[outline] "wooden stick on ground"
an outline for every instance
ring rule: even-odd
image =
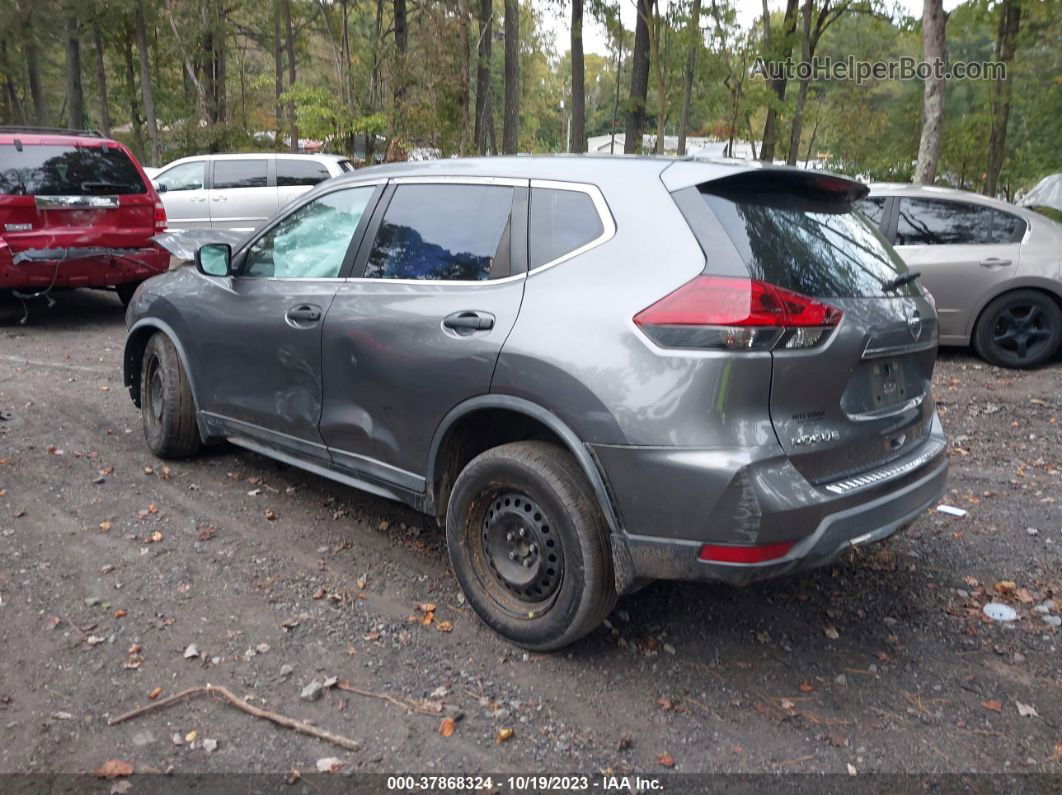
[[[411,699],[398,698],[387,693],[379,693],[360,689],[351,685],[344,679],[336,684],[336,689],[363,696],[387,701],[399,707],[419,714],[430,715],[438,715],[443,713],[443,709],[433,709]]]
[[[267,720],[281,726],[333,744],[348,750],[359,750],[359,744],[355,741],[314,726],[306,722],[290,718],[271,711],[259,708],[236,696],[224,686],[208,685],[193,687],[153,703],[132,710],[116,717],[109,719],[108,724],[112,726],[141,716],[147,713],[189,698],[207,694],[218,697],[240,710],[255,717]]]

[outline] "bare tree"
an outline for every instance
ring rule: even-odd
[[[79,31],[78,32],[77,3],[68,2],[65,11],[66,51],[66,60],[65,64],[68,118],[68,126],[72,129],[83,129],[85,125]]]
[[[480,0],[478,25],[479,29],[476,93],[475,145],[480,155],[487,155],[489,143],[493,138],[493,113],[491,99],[491,50],[493,6],[493,0]]]
[[[941,146],[945,92],[945,82],[943,76],[935,71],[926,78],[924,86],[922,124],[915,178],[916,183],[931,185],[935,181]],[[923,0],[923,60],[934,70],[943,69],[945,62],[945,33],[946,19],[943,8],[943,0]]]
[[[1011,87],[1010,72],[1015,53],[1017,36],[1019,31],[1021,8],[1018,0],[1003,0],[1000,11],[1000,19],[996,47],[996,60],[1004,65],[1005,73],[995,80],[992,90],[991,115],[992,119],[989,141],[985,184],[983,191],[985,195],[994,196],[997,192],[999,176],[1001,171],[1004,157],[1011,98]]]
[[[460,131],[459,138],[459,151],[461,155],[467,155],[469,150],[470,110],[470,13],[468,0],[458,0],[460,57],[459,66],[458,107]]]
[[[583,26],[583,0],[572,0],[571,33],[571,92],[572,98],[570,140],[568,151],[581,153],[586,151],[585,118],[585,71],[582,30]]]
[[[631,62],[631,85],[629,97],[629,106],[625,128],[624,153],[635,153],[641,150],[643,132],[647,121],[646,106],[650,61],[650,20],[653,14],[656,0],[637,0],[638,4],[634,46]]]
[[[677,153],[681,156],[686,154],[686,143],[692,99],[692,93],[697,53],[703,43],[700,28],[701,0],[693,0],[693,4],[688,29],[688,48],[685,69],[682,106],[678,129]]]
[[[111,136],[111,123],[110,119],[107,74],[105,63],[103,40],[98,16],[94,16],[91,25],[99,94],[100,130],[106,136]]]
[[[393,90],[396,127],[401,131],[403,125],[406,88],[406,60],[408,48],[408,21],[406,0],[393,0],[395,55],[395,73],[393,77]]]
[[[37,125],[44,126],[48,124],[46,103],[42,86],[40,49],[38,43],[36,25],[34,19],[33,7],[35,3],[31,0],[15,0],[15,12],[22,19],[21,34],[23,42],[22,47],[26,62],[28,89],[33,108],[33,120]]]
[[[519,54],[520,50],[519,29],[519,0],[505,0],[504,33],[504,112],[502,149],[505,154],[515,154],[518,150],[519,128]]]
[[[161,159],[159,137],[151,80],[149,53],[143,5],[143,0],[135,0],[134,8],[136,37],[139,56],[141,98],[146,122],[150,149],[149,156],[151,164],[160,165]]]
[[[273,11],[273,39],[274,73],[275,119],[275,145],[279,148],[283,126],[283,107],[281,99],[284,90],[283,83],[283,46],[281,28],[281,18],[282,14],[280,4],[281,0],[275,0]]]
[[[284,18],[285,36],[288,76],[288,85],[289,89],[293,88],[296,82],[296,67],[294,37],[291,8],[291,0],[282,0],[282,9]],[[298,122],[294,97],[289,102],[286,110],[289,124],[289,147],[291,152],[299,152],[299,141]]]

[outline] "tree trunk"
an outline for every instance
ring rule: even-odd
[[[582,153],[586,151],[585,118],[585,70],[583,44],[583,0],[572,0],[571,47],[571,113],[570,152]]]
[[[141,96],[147,127],[150,148],[149,157],[151,165],[158,166],[161,160],[158,129],[151,82],[150,64],[143,6],[143,0],[135,0],[134,10],[135,16],[136,37],[139,54]]]
[[[650,37],[649,26],[655,0],[637,0],[638,6],[634,47],[631,63],[631,85],[625,131],[624,153],[636,153],[641,151],[643,133],[646,122],[646,105],[650,64],[649,59]]]
[[[777,101],[769,104],[766,113],[760,153],[760,159],[767,162],[774,161],[778,126],[779,107],[784,103],[787,87],[787,78],[783,71],[776,78],[768,77],[767,82],[768,87],[775,95]],[[763,2],[764,22],[764,50],[776,64],[785,59],[791,49],[791,38],[795,30],[799,0],[787,0],[781,37],[773,40],[770,32],[769,13],[766,0]]]
[[[274,77],[275,101],[275,135],[274,146],[279,149],[283,127],[283,106],[281,100],[283,92],[283,56],[281,30],[281,12],[278,0],[274,5],[273,23]]]
[[[215,0],[215,7],[212,22],[214,26],[212,59],[215,67],[215,106],[217,122],[225,123],[228,119],[227,96],[227,66],[225,12],[222,0]]]
[[[995,196],[1005,154],[1006,136],[1010,110],[1011,90],[1010,72],[1015,52],[1016,39],[1019,29],[1021,8],[1017,0],[1003,0],[1001,8],[996,50],[996,61],[1003,63],[1007,73],[995,81],[992,91],[992,103],[991,107],[992,119],[988,150],[986,177],[983,193],[989,196]]]
[[[799,154],[799,148],[802,131],[803,113],[809,86],[809,78],[799,79],[799,87],[792,125],[789,150],[786,163],[791,166],[796,164]],[[801,56],[804,63],[811,63],[811,39],[813,0],[804,0],[802,11]]]
[[[296,69],[294,37],[291,8],[291,0],[282,0],[282,6],[284,17],[288,75],[288,86],[289,90],[293,88],[296,82]],[[299,143],[298,122],[295,102],[292,98],[288,103],[287,110],[290,140],[289,145],[290,151],[299,152]]]
[[[109,102],[107,82],[107,74],[105,65],[104,48],[100,26],[98,18],[94,18],[92,24],[93,48],[94,46],[99,91],[100,111],[100,131],[109,138],[111,134],[111,124],[109,110]]]
[[[916,170],[914,181],[921,184],[932,185],[935,179],[941,146],[945,92],[945,82],[942,75],[930,74],[925,81],[924,87],[922,125]],[[943,68],[945,61],[945,30],[946,20],[943,9],[943,0],[923,0],[923,60],[933,68]]]
[[[216,66],[213,17],[211,10],[206,4],[200,8],[201,39],[199,53],[202,63],[203,82],[206,98],[206,120],[211,124],[217,123],[218,119],[216,76]]]
[[[458,93],[458,102],[460,133],[459,138],[459,153],[463,156],[469,153],[470,113],[470,14],[468,0],[458,0],[459,28],[460,65]]]
[[[70,2],[67,6],[65,18],[66,40],[66,61],[65,66],[68,115],[68,127],[72,129],[84,129],[85,125],[81,67],[80,46],[77,15],[75,3]]]
[[[126,75],[126,85],[134,143],[134,150],[138,157],[143,158],[145,154],[143,138],[142,119],[139,106],[133,57],[133,32],[126,24],[125,35],[125,44],[122,48],[124,58]]]
[[[380,101],[379,81],[380,55],[384,7],[384,0],[376,0],[376,7],[372,59],[372,72],[370,76],[370,108],[373,113],[379,111]],[[366,132],[365,137],[365,162],[371,165],[374,158],[376,138],[374,133]]]
[[[617,56],[616,69],[615,90],[612,120],[610,131],[610,154],[615,154],[615,146],[616,128],[618,124],[619,115],[618,111],[619,107],[623,63],[622,59],[623,51],[623,36],[621,27],[617,40]]]
[[[479,31],[476,91],[476,116],[474,124],[475,145],[480,155],[488,154],[489,141],[493,140],[493,116],[491,98],[492,21],[493,9],[493,0],[480,0],[478,25]]]
[[[33,109],[33,122],[40,126],[46,126],[48,122],[46,101],[42,87],[40,50],[38,45],[34,20],[30,7],[20,7],[22,4],[16,4],[16,11],[23,15],[22,35],[23,39],[23,51],[26,61],[29,95]]]
[[[665,138],[668,103],[668,84],[664,61],[660,54],[661,50],[661,41],[664,34],[665,21],[660,18],[657,13],[653,14],[651,25],[650,36],[650,60],[652,69],[656,76],[656,93],[657,107],[656,120],[657,126],[654,152],[658,155],[663,155],[665,151]]]
[[[519,61],[520,49],[519,26],[519,0],[505,0],[504,35],[504,113],[502,151],[507,154],[517,154],[519,143]]]
[[[393,0],[395,50],[396,54],[393,81],[394,113],[396,122],[395,127],[399,133],[403,132],[404,120],[404,109],[406,93],[407,66],[406,59],[408,48],[408,21],[406,0]]]
[[[678,129],[677,155],[682,156],[686,155],[686,141],[688,132],[689,118],[692,101],[692,92],[697,53],[702,44],[700,29],[701,0],[693,0],[690,23],[688,33],[688,49],[685,69],[682,106]]]
[[[16,124],[24,124],[26,120],[25,115],[25,110],[18,96],[14,79],[15,70],[11,68],[6,39],[0,39],[0,80],[3,84],[3,93],[2,98],[6,106],[6,112],[10,121]],[[0,118],[5,118],[1,114]]]

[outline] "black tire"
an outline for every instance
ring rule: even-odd
[[[201,442],[196,421],[195,407],[187,377],[173,344],[164,333],[156,333],[149,339],[144,352],[140,376],[140,397],[144,434],[150,449],[159,458],[178,458],[190,456],[199,449]]]
[[[1041,365],[1052,357],[1062,340],[1062,312],[1052,298],[1046,294],[1035,290],[1016,290],[998,297],[986,307],[979,320],[974,336],[974,344],[979,355],[991,364],[1011,368],[1033,368]]]
[[[136,290],[142,282],[137,280],[136,282],[129,282],[120,284],[115,287],[115,291],[122,304],[123,307],[127,307],[131,301]]]
[[[554,650],[568,645],[597,627],[607,616],[617,600],[608,529],[592,491],[574,459],[561,448],[545,442],[525,441],[495,447],[474,458],[459,475],[450,496],[446,520],[447,545],[454,573],[469,603],[486,624],[516,645],[536,651]]]

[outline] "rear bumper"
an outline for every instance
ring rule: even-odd
[[[155,245],[137,248],[97,248],[44,250],[13,253],[7,246],[0,246],[0,289],[41,289],[53,285],[60,288],[91,287],[107,287],[132,282],[141,281],[168,269],[170,258],[169,253]]]
[[[625,531],[612,536],[621,580],[651,579],[718,580],[740,585],[828,564],[850,547],[881,541],[906,526],[943,496],[948,469],[947,448],[938,420],[934,419],[932,432],[926,442],[909,455],[878,470],[844,482],[845,489],[836,484],[812,485],[784,462],[772,461],[747,465],[713,455],[704,461],[725,462],[723,470],[709,469],[701,472],[705,488],[684,497],[676,490],[688,485],[693,474],[684,466],[682,476],[658,482],[647,467],[639,490],[660,507],[654,514],[672,519],[668,526],[630,525],[629,520],[653,516],[644,503],[621,499],[615,480],[609,481],[618,500]],[[698,560],[698,553],[705,543],[725,545],[794,544],[784,556],[762,563],[723,563]],[[725,480],[724,488],[711,486]]]

